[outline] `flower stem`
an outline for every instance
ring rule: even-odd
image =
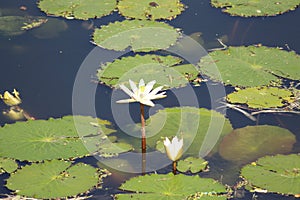
[[[177,167],[177,162],[175,161],[173,161],[173,166],[172,164],[173,168],[173,174],[176,175]]]
[[[140,109],[141,121],[141,125],[142,141],[142,145],[141,143],[142,149],[142,153],[146,153],[146,137],[145,128],[145,124],[144,109],[144,105],[140,103]]]

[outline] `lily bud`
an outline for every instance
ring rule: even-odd
[[[167,155],[171,161],[176,161],[182,156],[183,152],[183,139],[180,139],[180,141],[176,135],[172,140],[172,143],[166,136],[166,139],[164,140],[164,144],[166,151]]]

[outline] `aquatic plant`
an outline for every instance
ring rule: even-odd
[[[173,161],[173,173],[176,174],[176,164],[178,160],[179,160],[183,153],[183,139],[180,139],[180,141],[177,136],[173,137],[172,141],[170,141],[168,137],[165,138],[164,143],[165,148],[166,152],[167,155],[169,159]]]

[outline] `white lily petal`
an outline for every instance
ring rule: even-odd
[[[171,161],[176,161],[182,156],[183,152],[183,139],[179,140],[176,135],[172,140],[170,143],[170,141],[167,137],[164,141],[164,145],[166,150],[167,155]]]
[[[145,86],[144,80],[142,78],[139,83],[139,90],[140,88]]]
[[[145,100],[143,99],[139,102],[141,103],[148,106],[153,107],[156,105],[150,100]]]
[[[154,95],[149,95],[149,98],[153,100],[155,99],[159,99],[167,97],[167,95],[165,95],[162,93]]]
[[[129,83],[132,90],[132,92],[136,94],[138,90],[138,89],[136,85],[133,81],[129,79]]]
[[[153,87],[156,82],[154,79],[153,81],[151,81],[145,86],[144,95],[148,95],[153,88]]]
[[[154,95],[158,93],[160,90],[161,92],[161,90],[163,87],[164,86],[160,86],[152,90],[149,94],[150,95]]]
[[[127,103],[138,102],[134,99],[122,99],[124,100],[119,100],[115,102],[117,103]]]
[[[125,86],[121,84],[120,87],[125,93],[131,97],[134,96],[134,93],[131,91]]]

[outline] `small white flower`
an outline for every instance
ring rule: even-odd
[[[124,103],[139,102],[142,104],[147,105],[153,107],[154,105],[154,103],[150,100],[161,99],[159,98],[164,98],[166,97],[165,92],[159,93],[157,92],[160,92],[162,90],[163,86],[158,87],[154,89],[153,88],[153,87],[156,82],[155,80],[151,81],[145,86],[144,80],[142,79],[141,79],[137,88],[136,84],[133,81],[129,80],[129,85],[130,83],[131,90],[126,87],[127,86],[121,85],[120,84],[120,88],[127,94],[131,97],[130,99],[126,99],[117,101],[117,103]]]
[[[4,92],[3,97],[0,93],[0,99],[2,99],[6,105],[11,106],[15,106],[21,103],[22,101],[20,97],[19,98],[19,93],[15,88],[12,93],[12,95],[10,92],[6,91]]]
[[[166,151],[167,155],[171,161],[176,161],[182,156],[183,152],[183,139],[180,139],[180,141],[176,135],[172,140],[172,143],[166,136],[166,139],[164,140],[164,144]]]

